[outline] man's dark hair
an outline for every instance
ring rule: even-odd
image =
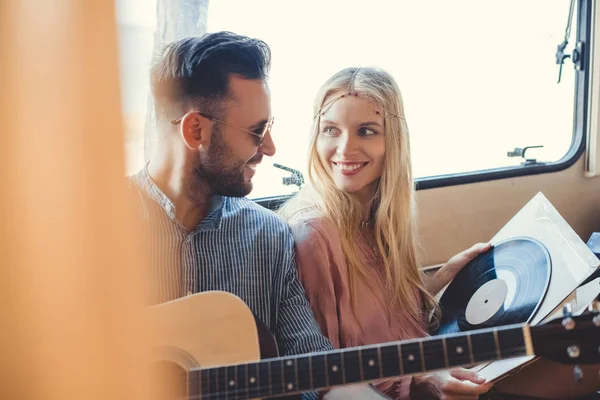
[[[271,51],[266,42],[229,32],[217,32],[203,35],[202,37],[191,37],[179,40],[166,46],[160,59],[151,69],[151,87],[154,98],[157,114],[168,115],[171,107],[175,105],[192,103],[202,107],[204,112],[211,113],[218,118],[221,106],[228,97],[228,80],[231,75],[236,75],[245,79],[266,79],[270,68]]]

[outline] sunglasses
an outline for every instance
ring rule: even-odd
[[[274,117],[271,117],[264,126],[259,129],[255,131],[251,131],[225,122],[209,115],[198,111],[190,111],[200,115],[212,121],[217,122],[230,127],[247,133],[257,137],[260,139],[260,145],[262,145],[264,138],[266,134],[271,132],[272,126],[274,121]],[[170,122],[174,125],[177,125],[182,121],[183,117],[179,118]]]

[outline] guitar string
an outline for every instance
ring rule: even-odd
[[[184,399],[192,400],[193,399],[206,399],[217,398],[224,395],[235,395],[256,393],[260,396],[264,396],[271,392],[273,388],[280,389],[273,396],[280,395],[292,394],[296,392],[295,388],[289,392],[284,391],[283,385],[264,385],[256,386],[253,388],[243,388],[229,389],[221,388],[217,391],[211,391],[207,393],[193,396],[184,397]],[[486,351],[477,353],[489,361],[495,357],[497,353],[495,349],[492,351]],[[525,346],[513,346],[513,347],[506,349],[505,352],[515,352],[525,353]],[[398,377],[425,373],[428,371],[434,371],[434,369],[427,369],[427,371],[416,371],[411,374],[397,375]],[[439,350],[430,348],[426,351],[424,348],[424,353],[430,355],[439,351]],[[322,378],[330,373],[324,372],[313,376],[313,378]],[[442,366],[436,370],[440,370],[453,367],[455,366]],[[390,376],[388,377],[378,377],[372,380],[386,379],[395,376]],[[324,387],[304,390],[308,392],[314,390],[323,389]],[[420,350],[415,361],[421,362],[420,357]],[[200,378],[193,378],[193,381],[201,382]],[[360,382],[350,382],[350,384],[355,383],[361,383]],[[477,361],[481,363],[486,361]],[[342,383],[339,385],[343,385],[346,383]],[[468,365],[469,363],[461,365]]]

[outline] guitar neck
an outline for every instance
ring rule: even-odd
[[[403,341],[338,350],[334,351],[268,359],[252,363],[193,370],[189,372],[188,387],[189,397],[193,399],[238,398],[261,398],[316,390],[338,385],[363,382],[414,374],[483,362],[534,354],[528,325],[521,324],[494,328],[468,333],[453,334],[421,339]]]

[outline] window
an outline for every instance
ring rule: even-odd
[[[540,145],[544,147],[529,150],[526,157],[545,162],[556,162],[566,155],[572,144],[575,96],[575,72],[571,61],[563,66],[561,83],[557,85],[558,67],[555,62],[556,46],[563,41],[571,0],[512,0],[494,1],[466,0],[450,1],[376,0],[351,2],[347,0],[305,0],[299,3],[275,0],[209,0],[206,27],[207,31],[229,30],[266,40],[273,52],[270,82],[275,120],[273,132],[277,153],[273,159],[265,158],[255,177],[252,199],[291,193],[298,187],[282,185],[282,179],[290,174],[272,166],[277,163],[305,172],[313,99],[320,85],[339,69],[350,66],[379,66],[393,74],[402,90],[411,138],[415,178],[461,173],[520,165],[523,159],[507,157],[507,153],[518,147]],[[156,25],[156,1],[118,0],[123,96],[127,130],[128,174],[143,166],[143,130],[148,92],[147,75]],[[577,30],[576,11],[567,52],[573,47]]]

